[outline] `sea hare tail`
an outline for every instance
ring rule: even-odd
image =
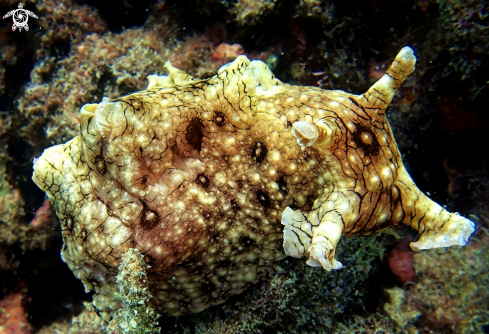
[[[404,217],[404,223],[417,230],[420,234],[419,239],[415,242],[410,243],[411,248],[416,251],[442,247],[447,247],[455,245],[465,245],[475,229],[475,224],[471,221],[457,214],[451,213],[422,193],[416,186],[403,167],[399,172],[399,178],[396,185],[400,192],[402,197],[406,199],[403,203]]]
[[[411,248],[416,251],[435,248],[446,247],[457,245],[466,245],[470,236],[475,230],[475,224],[471,221],[455,213],[450,213],[424,195],[422,195],[424,201],[429,202],[429,207],[421,220],[416,224],[420,235],[419,239],[415,242],[410,243]]]

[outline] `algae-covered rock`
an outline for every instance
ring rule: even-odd
[[[157,318],[160,316],[148,305],[152,297],[147,287],[147,276],[146,272],[149,267],[145,262],[143,257],[136,248],[132,248],[123,254],[117,277],[117,282],[121,303],[121,307],[116,311],[114,316],[106,328],[109,333],[127,333],[136,334],[159,333],[162,329],[158,327]]]

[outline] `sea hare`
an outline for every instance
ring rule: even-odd
[[[466,244],[475,224],[461,216],[449,213],[420,192],[406,171],[385,114],[386,109],[397,87],[414,70],[415,58],[411,49],[407,47],[402,49],[385,75],[363,95],[284,84],[275,77],[262,61],[249,61],[244,55],[222,67],[214,77],[199,81],[167,64],[168,76],[151,76],[149,89],[134,94],[81,107],[80,134],[67,143],[49,148],[34,163],[33,181],[45,191],[53,203],[61,223],[64,243],[61,256],[89,291],[95,289],[94,306],[107,318],[119,306],[115,279],[122,254],[131,248],[137,248],[151,267],[148,271],[148,283],[157,311],[173,315],[196,312],[222,302],[257,281],[268,264],[285,256],[307,257],[307,263],[327,270],[342,268],[333,255],[340,236],[367,235],[402,223],[414,227],[420,234],[419,240],[410,244],[414,250]]]

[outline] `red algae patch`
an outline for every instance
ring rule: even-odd
[[[21,292],[20,293],[7,295],[4,299],[0,301],[0,334],[28,334],[32,333],[32,326],[28,323],[22,303],[24,296]]]

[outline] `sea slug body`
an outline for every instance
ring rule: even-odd
[[[328,270],[341,268],[342,264],[333,257],[340,237],[366,235],[400,224],[410,225],[420,233],[419,239],[410,246],[416,250],[466,244],[475,224],[461,216],[449,213],[422,193],[416,186],[405,169],[385,114],[388,105],[402,81],[414,70],[415,58],[411,49],[407,47],[402,49],[385,75],[364,94],[356,95],[310,87],[287,85],[277,79],[262,61],[249,61],[244,55],[222,67],[215,76],[205,80],[197,80],[168,64],[169,76],[151,76],[149,89],[131,95],[84,106],[81,111],[80,134],[67,143],[49,148],[35,161],[33,180],[50,198],[61,222],[64,244],[61,255],[88,291],[95,290],[94,305],[107,320],[119,306],[115,278],[123,254],[130,248],[137,248],[148,264],[147,282],[157,312],[175,315],[199,311],[222,302],[258,280],[268,264],[285,256],[307,257],[307,263]]]

